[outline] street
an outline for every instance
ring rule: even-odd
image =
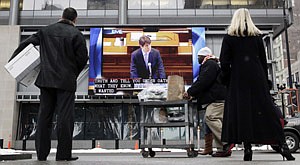
[[[41,162],[37,160],[35,152],[32,156],[32,159],[28,159],[11,161],[2,161],[1,164],[23,165],[36,164],[87,164],[118,165],[137,165],[141,164],[158,165],[173,165],[206,164],[214,165],[217,164],[227,165],[252,164],[258,164],[262,165],[271,164],[287,164],[291,165],[295,164],[299,164],[300,160],[300,153],[298,152],[293,154],[297,161],[283,161],[281,155],[270,150],[255,150],[253,153],[253,162],[247,162],[243,161],[243,150],[234,150],[231,157],[223,158],[215,158],[208,155],[207,156],[199,155],[194,158],[188,158],[187,153],[183,151],[175,152],[170,151],[168,152],[161,152],[157,149],[155,157],[143,158],[139,151],[140,150],[133,150],[136,152],[126,153],[125,152],[119,153],[118,152],[112,153],[86,153],[78,151],[73,152],[73,156],[79,156],[79,159],[77,161],[67,162],[61,162],[55,161],[55,153],[51,153],[47,161]]]

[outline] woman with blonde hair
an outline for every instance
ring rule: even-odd
[[[229,143],[244,143],[244,161],[252,161],[252,155],[251,144],[257,144],[271,141],[275,141],[279,146],[281,155],[288,160],[296,160],[291,154],[285,140],[283,129],[279,118],[276,114],[275,106],[270,95],[268,84],[268,75],[266,57],[262,32],[255,26],[247,9],[243,8],[236,10],[233,16],[227,33],[223,39],[220,57],[221,67],[221,73],[219,77],[220,81],[227,86],[227,93],[224,112],[222,132],[222,141]]]

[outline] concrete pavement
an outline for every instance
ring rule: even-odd
[[[92,164],[115,165],[138,165],[142,164],[157,165],[187,165],[191,164],[212,165],[218,164],[227,165],[253,164],[257,165],[276,164],[282,164],[295,165],[300,163],[300,153],[298,152],[293,154],[294,157],[296,157],[296,161],[283,161],[281,155],[270,150],[254,150],[253,161],[249,162],[243,162],[243,150],[234,150],[231,157],[223,158],[214,158],[210,156],[205,156],[199,155],[194,158],[188,158],[187,154],[184,150],[170,151],[166,152],[162,152],[158,149],[156,152],[156,156],[152,158],[143,158],[139,151],[140,150],[127,150],[130,152],[119,151],[113,150],[105,152],[85,152],[85,150],[77,150],[73,152],[73,156],[79,156],[79,159],[77,161],[67,162],[61,162],[55,161],[55,152],[51,152],[49,156],[47,161],[37,161],[35,152],[31,151],[26,152],[32,152],[32,159],[28,159],[12,161],[2,161],[0,164],[24,165],[36,164],[34,165],[45,164],[74,164],[79,165],[83,164],[88,165]]]

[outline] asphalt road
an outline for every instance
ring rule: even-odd
[[[243,162],[243,151],[233,151],[232,156],[225,158],[216,158],[209,156],[205,156],[199,155],[193,158],[188,158],[186,152],[156,152],[156,156],[152,158],[143,158],[140,153],[77,153],[72,155],[80,157],[77,161],[67,162],[61,162],[55,161],[55,154],[50,154],[47,161],[37,161],[35,153],[32,155],[32,159],[28,159],[11,161],[4,161],[0,162],[0,164],[24,165],[28,165],[35,164],[33,165],[46,164],[71,164],[82,165],[80,164],[88,165],[92,164],[111,165],[142,165],[146,164],[153,165],[188,165],[192,164],[203,165],[214,165],[218,164],[227,165],[234,165],[247,164],[256,165],[278,164],[283,165],[281,164],[295,165],[300,163],[300,152],[292,154],[296,157],[296,161],[283,161],[281,155],[272,151],[254,151],[253,157],[253,161],[249,162]]]

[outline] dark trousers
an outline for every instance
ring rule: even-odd
[[[51,147],[52,118],[55,111],[57,112],[57,139],[58,141],[56,157],[58,159],[70,158],[71,156],[73,131],[74,127],[74,113],[75,97],[75,93],[73,92],[52,88],[40,88],[41,93],[40,96],[40,106],[38,116],[37,128],[35,144],[37,153],[37,157],[41,160],[46,159],[49,154]]]

